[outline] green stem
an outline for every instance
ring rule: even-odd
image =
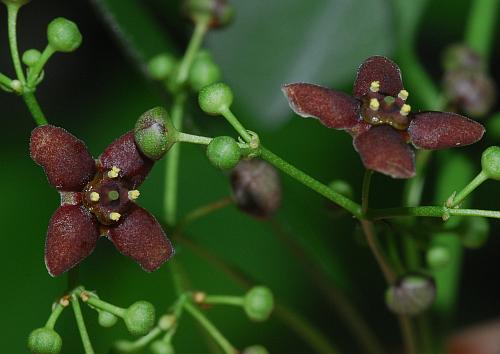
[[[183,133],[184,132],[178,132],[177,135],[178,142],[183,142],[202,145],[209,145],[212,140],[212,138],[201,136]]]
[[[76,295],[77,294],[73,294],[70,300],[74,311],[75,317],[80,334],[83,346],[86,354],[93,354],[95,353],[92,346],[85,324],[83,317],[78,299]]]
[[[22,96],[24,100],[24,101],[32,115],[37,125],[39,125],[39,126],[48,124],[48,123],[44,114],[38,102],[35,97],[33,92],[24,92]]]
[[[43,52],[42,53],[38,61],[35,65],[30,71],[28,77],[27,86],[32,89],[36,86],[36,81],[50,57],[56,52],[50,45],[47,45]]]
[[[184,84],[188,77],[191,66],[194,58],[200,47],[208,28],[209,21],[208,19],[204,20],[197,21],[194,32],[191,38],[186,51],[182,60],[180,64],[176,80],[177,84],[180,86]]]
[[[135,341],[127,341],[123,340],[115,342],[114,347],[117,350],[121,352],[134,353],[148,345],[150,343],[162,333],[162,330],[158,327],[154,327],[149,333],[143,336]]]
[[[102,300],[101,300],[95,296],[88,294],[88,300],[86,300],[86,303],[99,309],[110,313],[122,318],[124,317],[126,310],[126,309],[113,305]]]
[[[374,209],[370,209],[367,214],[367,217],[374,220],[385,219],[400,217],[433,217],[446,218],[448,216],[478,216],[492,218],[500,218],[500,211],[472,209],[449,209],[443,206],[422,206],[418,207],[402,207],[396,208]]]
[[[213,324],[209,321],[207,317],[202,313],[191,303],[188,300],[184,305],[185,310],[201,325],[220,347],[224,352],[226,354],[236,354],[239,352],[232,345]]]
[[[180,144],[175,144],[171,149],[166,160],[164,205],[165,215],[165,219],[169,225],[174,225],[176,221],[177,210],[178,180],[178,171],[180,155]],[[179,132],[182,128],[182,121],[184,110],[184,104],[186,97],[186,93],[180,93],[175,96],[171,114],[173,124]]]
[[[282,171],[306,186],[345,209],[355,216],[359,218],[363,217],[361,206],[343,195],[334,191],[326,185],[313,178],[297,168],[282,159],[269,150],[261,146],[261,157]]]
[[[243,306],[244,302],[244,298],[240,296],[236,296],[216,295],[209,295],[204,299],[203,303],[215,305],[226,305],[239,306]]]
[[[247,143],[251,142],[252,138],[251,134],[246,130],[229,108],[225,108],[221,113],[224,117],[238,133]]]
[[[7,87],[7,88],[11,88],[12,79],[11,79],[5,75],[1,73],[0,74],[0,84],[1,84]]]
[[[59,303],[57,304],[56,304],[54,308],[45,325],[45,327],[52,329],[53,329],[60,315],[63,311],[66,308]]]
[[[176,228],[176,232],[178,232],[186,227],[187,225],[196,220],[206,216],[229,205],[233,204],[232,198],[226,197],[216,201],[200,207],[193,210],[180,220]]]
[[[482,58],[487,59],[489,56],[495,32],[496,19],[498,15],[498,8],[499,0],[474,0],[472,3],[472,8],[468,19],[465,36],[465,40],[469,47],[476,51]]]
[[[464,199],[479,186],[488,179],[488,177],[482,170],[467,186],[458,193],[455,196],[450,207],[453,208],[461,204]]]
[[[369,204],[369,194],[371,182],[371,178],[374,172],[370,170],[366,170],[364,176],[362,186],[362,210],[363,214],[366,214]]]
[[[401,315],[399,317],[399,321],[402,332],[406,350],[405,354],[417,354],[415,338],[415,335],[412,322],[409,316]]]
[[[11,4],[7,4],[8,18],[8,38],[10,47],[10,51],[12,60],[18,80],[25,84],[26,80],[21,63],[18,49],[17,40],[17,32],[16,28],[17,24],[17,17],[19,10],[21,6],[17,4]]]

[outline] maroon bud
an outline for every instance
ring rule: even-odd
[[[264,161],[256,159],[241,161],[231,173],[231,185],[233,193],[233,197],[237,206],[243,211],[255,217],[262,218],[266,218],[271,216],[280,208],[282,194],[280,178],[276,170],[268,163]]]
[[[230,4],[228,0],[185,0],[185,11],[189,17],[191,17],[194,22],[197,22],[205,18],[209,18],[210,22],[209,24],[211,28],[216,28],[224,26],[230,23],[234,17],[234,8]]]
[[[454,44],[446,49],[443,56],[443,65],[446,71],[457,70],[455,69],[478,70],[484,70],[484,63],[482,59],[478,54],[465,44]]]

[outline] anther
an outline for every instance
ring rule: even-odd
[[[118,167],[114,166],[112,168],[107,174],[109,178],[117,178],[119,176],[119,172],[121,171]]]
[[[372,83],[371,81],[370,87],[370,91],[374,92],[375,93],[379,91],[380,87],[380,82],[378,81],[373,81]]]
[[[410,113],[411,109],[411,106],[407,104],[404,104],[401,108],[400,113],[401,115],[406,116]]]
[[[140,196],[140,192],[137,190],[130,190],[128,193],[128,198],[131,200],[135,200]]]
[[[370,103],[369,106],[371,110],[377,111],[379,109],[380,105],[379,101],[375,98],[371,98],[373,99],[370,99]]]
[[[121,215],[121,214],[116,212],[112,212],[109,214],[109,218],[113,221],[118,221],[120,219]]]
[[[95,192],[91,192],[89,197],[92,202],[98,202],[100,198],[100,197],[99,193]]]
[[[403,89],[404,90],[401,90],[398,94],[398,96],[401,100],[406,101],[409,95],[409,92],[408,91]]]

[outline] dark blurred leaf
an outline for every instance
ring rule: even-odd
[[[392,29],[388,2],[381,0],[352,0],[348,1],[334,0],[318,0],[314,1],[292,0],[257,1],[235,0],[236,16],[234,23],[225,30],[209,35],[208,45],[213,50],[216,60],[222,67],[225,76],[236,92],[237,99],[244,107],[246,112],[266,126],[276,126],[290,118],[288,106],[280,91],[281,84],[297,81],[306,81],[336,87],[347,85],[351,86],[358,66],[366,57],[376,54],[387,54],[392,49],[394,37]]]

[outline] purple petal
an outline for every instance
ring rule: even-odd
[[[381,56],[374,56],[365,60],[358,69],[357,77],[354,84],[353,93],[354,96],[360,98],[366,95],[370,92],[370,86],[373,81],[380,81],[380,93],[396,97],[403,88],[400,69],[397,64],[385,57]]]
[[[485,131],[484,127],[479,123],[463,116],[457,114],[446,112],[422,112],[414,115],[408,130],[412,142],[415,147],[422,149],[441,149],[469,145],[479,141],[482,137]]]
[[[76,265],[93,251],[99,237],[99,225],[95,217],[86,209],[82,206],[76,205],[64,205],[59,207],[53,215],[49,223],[45,248],[45,261],[49,274],[53,276],[57,276],[65,272]]]
[[[405,142],[401,133],[389,126],[378,126],[370,129],[366,132],[356,137],[353,142],[355,149],[360,155],[363,163],[366,168],[388,175],[394,178],[409,178],[414,176],[415,172],[415,157],[412,148]]]
[[[330,128],[341,129],[347,129],[351,128],[358,123],[359,117],[359,109],[360,105],[359,101],[352,97],[340,92],[316,85],[304,83],[285,84],[282,89],[289,102],[291,108],[299,115],[303,117],[312,117],[317,118],[326,126]]]
[[[30,150],[31,158],[38,164],[42,166],[48,178],[49,183],[61,191],[81,191],[86,184],[93,178],[96,172],[95,162],[89,153],[84,143],[62,128],[57,127],[50,125],[45,125],[36,128],[31,132]]]
[[[152,167],[154,162],[142,154],[138,149],[135,143],[133,131],[130,131],[116,140],[108,146],[99,158],[101,165],[104,170],[111,170],[114,166],[120,169],[119,175],[129,180],[134,188],[138,187],[145,179]]]
[[[138,206],[135,206],[122,222],[115,227],[109,229],[108,236],[120,252],[136,261],[145,271],[151,272],[157,269],[174,254],[173,248],[162,228],[156,220],[150,213]]]

